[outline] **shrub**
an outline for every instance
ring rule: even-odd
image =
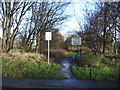
[[[103,58],[102,59],[102,63],[103,63],[108,66],[115,68],[118,68],[120,65],[120,55],[116,55],[114,56],[107,56]]]
[[[115,68],[118,68],[120,65],[120,56],[119,55],[113,56],[105,56],[101,54],[102,55],[95,55],[91,53],[86,53],[84,54],[80,56],[79,56],[77,60],[81,67],[82,66],[87,66],[85,65],[90,66],[92,64],[94,66],[107,66]]]
[[[106,51],[105,56],[116,56],[118,54],[115,53],[107,52]]]
[[[89,68],[85,68],[74,66],[72,66],[71,69],[72,72],[75,77],[75,78],[80,79],[89,79]]]
[[[111,60],[108,58],[102,58],[102,63],[107,64],[109,64]]]
[[[0,58],[0,62],[1,60],[3,65],[7,62],[8,62],[8,59],[4,58]]]
[[[95,55],[91,53],[86,53],[84,54],[80,56],[79,56],[77,60],[81,67],[82,66],[87,66],[85,65],[90,66],[92,64],[94,66],[99,66],[101,62],[101,56],[99,55]]]

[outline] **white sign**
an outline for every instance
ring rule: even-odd
[[[72,41],[71,44],[74,45],[81,45],[81,37],[72,37]]]
[[[45,40],[52,40],[52,33],[50,32],[46,32],[45,35]]]
[[[51,39],[52,41],[52,33],[50,32],[46,32],[45,35],[45,40],[47,40],[48,42],[48,64],[50,64],[50,46],[49,42]]]

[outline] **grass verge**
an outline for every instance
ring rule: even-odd
[[[91,79],[96,80],[105,80],[118,81],[119,80],[119,76],[120,74],[119,70],[117,70],[107,66],[103,66],[105,67],[93,67],[92,72],[92,78]],[[74,65],[72,66],[71,67],[72,72],[75,77],[75,78],[80,79],[84,79],[82,80],[89,79],[90,79],[90,75],[90,71],[89,67],[79,67]]]
[[[38,57],[34,57],[34,55],[30,54],[28,55],[24,54],[23,56],[22,53],[20,58],[20,54],[16,56],[17,55],[11,54],[9,55],[4,55],[3,58],[0,58],[2,61],[2,75],[3,77],[18,78],[25,78],[40,79],[55,79],[62,80],[60,79],[65,79],[67,78],[63,76],[59,76],[58,74],[61,69],[61,66],[58,64],[53,63],[49,64],[48,65],[47,61],[42,59],[43,57],[42,55],[42,57],[39,55],[36,56]],[[7,57],[4,57],[5,56]]]

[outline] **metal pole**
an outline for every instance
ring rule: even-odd
[[[49,39],[48,41],[48,64],[50,64],[50,56],[49,58],[50,54],[50,52],[49,48],[50,50]]]
[[[80,49],[80,45],[79,48],[79,57],[81,54]]]
[[[80,57],[80,45],[78,45],[78,54]]]

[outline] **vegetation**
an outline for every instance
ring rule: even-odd
[[[68,53],[65,49],[50,49],[50,57],[56,59],[60,58],[59,59],[65,58],[65,54]],[[46,48],[43,52],[44,55],[47,55],[48,52]]]
[[[35,49],[35,51],[40,53],[42,48],[45,34],[46,31],[56,31],[55,26],[56,26],[63,23],[63,21],[67,19],[67,15],[64,14],[65,9],[68,4],[69,6],[69,2],[60,2],[62,1],[56,2],[44,2],[44,0],[43,0],[40,2],[25,2],[19,1],[21,2],[15,2],[17,1],[13,0],[10,2],[1,2],[0,5],[0,21],[3,34],[2,47],[2,51],[6,53],[13,49],[14,43],[17,42],[21,43],[21,47],[22,51],[29,51],[31,50],[34,43],[35,42],[36,42]],[[28,14],[29,12],[29,16]]]
[[[66,79],[66,77],[60,76],[58,74],[62,67],[58,64],[53,63],[57,59],[59,60],[63,58],[68,58],[73,56],[77,56],[78,66],[72,66],[71,69],[74,75],[78,79],[82,79],[105,80],[110,80],[117,81],[119,72],[120,61],[120,57],[119,52],[120,52],[120,48],[118,48],[118,44],[120,44],[119,38],[117,38],[117,34],[120,33],[119,14],[119,3],[115,2],[95,2],[93,6],[94,10],[90,10],[88,2],[86,5],[84,1],[84,4],[80,8],[84,7],[83,14],[84,18],[82,20],[78,13],[76,18],[80,27],[79,31],[75,32],[78,33],[73,35],[69,35],[64,42],[64,38],[59,31],[63,26],[62,23],[69,17],[64,12],[66,8],[71,2],[62,2],[61,0],[58,2],[44,2],[44,0],[40,2],[15,2],[15,0],[10,1],[12,2],[0,2],[0,28],[2,31],[2,40],[0,37],[0,47],[2,48],[1,52],[3,57],[0,59],[2,62],[3,77],[26,78],[52,79]],[[50,51],[51,61],[50,59],[51,64],[48,65],[46,55],[47,57],[47,43],[45,40],[45,32],[49,32],[48,31],[52,32],[52,41],[50,41]],[[79,35],[82,39],[82,46],[75,46],[71,45],[71,38]],[[82,55],[78,56],[77,52],[81,51]]]
[[[120,33],[120,27],[119,27],[120,25],[118,24],[119,22],[118,17],[119,19],[119,3],[117,2],[96,2],[95,4],[95,8],[94,10],[90,10],[89,7],[89,3],[87,8],[86,5],[83,9],[83,11],[87,14],[84,14],[84,23],[85,21],[84,25],[81,24],[81,20],[83,19],[79,19],[78,22],[80,26],[80,30],[83,30],[79,32],[78,31],[79,36],[81,36],[84,42],[84,46],[85,45],[90,48],[93,52],[101,54],[100,53],[106,54],[104,53],[109,52],[117,53],[119,52],[118,49],[117,45],[116,45],[119,40],[117,40],[117,33]]]
[[[33,54],[29,53],[21,54],[20,53],[16,54],[11,53],[11,54],[8,55],[8,54],[3,55],[4,58],[1,58],[2,62],[2,67],[3,77],[7,77],[20,78],[32,78],[47,79],[65,79],[67,78],[63,76],[59,76],[58,73],[61,69],[61,66],[58,64],[53,63],[49,64],[44,60],[46,60],[44,56],[44,55],[37,54]]]
[[[77,79],[81,79],[85,80],[86,79],[101,80],[107,80],[118,81],[119,80],[119,76],[120,72],[116,69],[114,69],[110,67],[106,66],[100,67],[93,67],[92,74],[92,78],[90,78],[90,73],[89,75],[90,72],[89,67],[84,67],[72,66],[71,69],[73,74]]]
[[[111,54],[106,54],[106,56],[102,55],[103,54],[99,55],[99,54],[96,55],[92,53],[84,53],[84,55],[79,56],[77,62],[78,60],[79,65],[82,66],[91,66],[89,65],[98,66],[108,66],[116,68],[118,68],[120,64],[120,55],[113,54],[109,55]]]
[[[79,66],[73,66],[72,65],[71,70],[74,76],[78,79],[86,79],[101,80],[107,80],[118,81],[119,79],[119,73],[120,75],[119,71],[120,61],[120,56],[115,54],[110,55],[109,53],[109,56],[100,55],[96,55],[92,53],[84,53],[82,56],[78,57],[78,61],[79,65],[78,63]],[[108,55],[107,53],[106,55]]]
[[[60,52],[51,52],[51,57],[56,58],[63,59],[64,58],[68,58],[74,56],[78,56],[78,53],[74,52],[66,52],[68,53]]]
[[[65,57],[68,57],[66,58],[74,56],[78,56],[78,53],[74,52],[69,52],[65,54]]]
[[[60,58],[58,59],[63,59],[65,56],[66,55],[62,52],[51,52],[51,57],[56,58],[54,59]]]

